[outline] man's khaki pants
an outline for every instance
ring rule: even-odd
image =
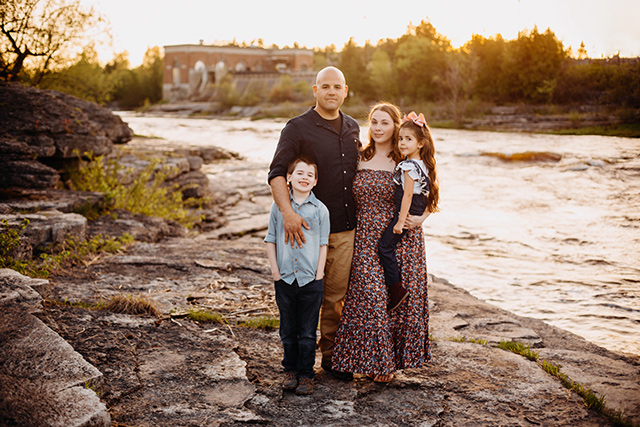
[[[344,297],[348,286],[355,239],[355,230],[329,234],[328,254],[325,268],[324,285],[324,295],[320,317],[320,327],[321,337],[319,341],[319,345],[322,355],[322,367],[330,368],[335,336],[342,311]]]

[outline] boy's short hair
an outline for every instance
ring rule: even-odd
[[[292,174],[295,169],[295,168],[298,163],[302,162],[310,166],[313,166],[315,173],[317,179],[318,177],[318,170],[316,162],[312,160],[309,156],[303,154],[298,156],[297,156],[294,160],[290,162],[288,166],[287,171],[288,174]]]

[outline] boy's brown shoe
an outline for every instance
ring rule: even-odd
[[[295,390],[295,393],[299,395],[308,395],[313,393],[314,389],[313,379],[309,378],[300,378],[299,380],[299,384]]]
[[[285,377],[282,383],[282,388],[289,391],[294,390],[298,387],[298,378],[296,372],[285,372]]]

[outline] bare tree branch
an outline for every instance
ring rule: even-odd
[[[73,49],[77,48],[89,31],[104,21],[92,8],[88,9],[82,7],[79,0],[5,0],[0,8],[0,79],[17,80],[27,63],[34,72],[37,80],[53,66]]]

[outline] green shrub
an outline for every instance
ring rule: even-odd
[[[171,168],[161,165],[160,159],[152,159],[146,167],[137,174],[129,168],[125,168],[117,159],[105,159],[103,155],[95,157],[90,153],[84,153],[89,161],[83,162],[77,170],[70,173],[70,179],[74,189],[84,191],[91,191],[103,193],[109,207],[113,209],[122,209],[135,213],[151,216],[156,216],[177,221],[189,228],[201,220],[202,216],[189,211],[187,207],[200,206],[205,200],[191,198],[183,201],[182,192],[177,188],[177,184],[170,187],[166,182],[168,175],[172,172]]]
[[[278,80],[272,87],[269,93],[268,98],[269,101],[275,103],[280,103],[288,101],[294,101],[294,88],[292,78],[288,75],[282,75]]]
[[[46,248],[44,252],[40,254],[39,259],[31,260],[20,259],[15,253],[20,245],[20,234],[30,222],[25,218],[20,225],[16,227],[10,226],[7,220],[0,220],[0,268],[9,268],[27,276],[47,278],[52,273],[63,267],[84,263],[88,265],[89,260],[103,253],[115,253],[124,249],[133,242],[133,237],[126,233],[116,239],[106,239],[101,234],[88,240],[80,240],[69,235],[62,244]]]
[[[127,233],[125,233],[117,238],[106,238],[101,235],[98,235],[88,240],[80,240],[74,237],[70,236],[61,244],[49,248],[39,256],[41,260],[38,264],[34,261],[35,265],[39,266],[37,272],[41,272],[43,277],[48,277],[50,273],[55,272],[61,268],[82,264],[88,265],[96,260],[101,254],[108,253],[112,254],[120,252],[133,243],[133,237]]]
[[[24,275],[35,275],[41,278],[42,274],[32,274],[40,272],[34,271],[33,267],[29,261],[20,259],[16,256],[16,252],[19,248],[20,244],[20,233],[29,225],[29,220],[25,218],[18,227],[9,225],[8,220],[4,219],[0,220],[0,268],[7,268],[12,269]]]

